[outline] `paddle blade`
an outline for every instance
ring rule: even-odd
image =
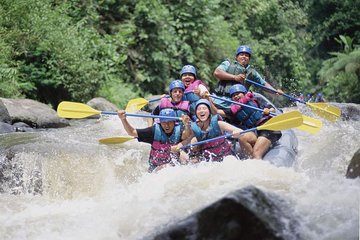
[[[310,107],[311,107],[314,112],[321,117],[322,117],[332,122],[335,122],[341,115],[341,109],[330,104],[321,102],[319,103],[311,103],[307,102],[306,104]]]
[[[58,105],[57,112],[59,117],[66,118],[83,118],[101,113],[101,111],[96,110],[85,104],[81,103],[64,101]]]
[[[286,113],[273,117],[264,124],[256,128],[258,130],[269,130],[278,131],[297,127],[301,125],[302,125],[303,121],[302,114],[298,111],[294,111]]]
[[[318,119],[313,118],[303,115],[302,114],[303,120],[303,124],[298,127],[297,128],[297,129],[308,132],[308,133],[315,134],[320,131],[320,130],[322,127],[322,121]]]
[[[114,137],[106,138],[99,139],[99,142],[103,144],[117,144],[126,142],[130,140],[135,139],[134,137],[130,136],[122,136],[118,137]]]
[[[128,103],[125,110],[127,112],[138,112],[142,107],[146,106],[149,102],[149,101],[143,98],[137,98],[135,99],[131,99]]]

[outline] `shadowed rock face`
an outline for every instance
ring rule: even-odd
[[[250,186],[232,193],[191,216],[168,228],[158,235],[150,237],[153,239],[225,239],[229,240],[236,239],[302,239],[298,231],[299,223],[297,219],[292,214],[290,206],[276,195],[263,192],[255,187]]]
[[[11,119],[8,111],[6,107],[2,101],[1,100],[0,98],[0,122],[5,122],[3,123],[11,124]]]
[[[348,167],[346,175],[347,178],[355,178],[360,177],[360,148],[354,155]]]

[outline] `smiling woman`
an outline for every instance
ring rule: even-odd
[[[231,132],[233,138],[240,138],[241,129],[237,128],[226,122],[222,121],[219,115],[211,115],[211,103],[205,99],[201,99],[196,102],[195,108],[196,116],[198,120],[191,123],[192,135],[193,139],[191,141],[192,143],[214,138],[224,135],[225,132]],[[190,153],[190,157],[192,162],[206,161],[222,161],[225,156],[231,155],[236,156],[229,141],[225,137],[217,140],[207,142],[201,145],[200,148],[192,149]]]

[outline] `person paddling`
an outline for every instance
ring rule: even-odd
[[[215,69],[213,74],[215,78],[219,80],[218,84],[214,91],[216,95],[225,97],[229,98],[230,96],[229,91],[230,87],[236,84],[243,84],[248,89],[252,83],[246,82],[246,78],[247,79],[251,80],[274,90],[279,94],[283,94],[283,91],[280,89],[277,90],[264,80],[258,72],[249,64],[252,55],[252,51],[250,47],[246,45],[242,45],[236,50],[235,57],[236,61],[232,62],[228,59],[224,61]],[[215,100],[214,103],[220,108],[227,108],[230,106],[229,102],[219,100]]]
[[[175,149],[179,149],[183,146],[183,142],[188,141],[183,135],[184,128],[189,125],[189,123],[181,124],[177,124],[174,119],[170,119],[165,117],[176,117],[176,112],[172,109],[162,109],[159,114],[160,122],[144,129],[134,129],[129,123],[126,118],[126,114],[124,110],[119,110],[118,115],[123,125],[125,130],[129,135],[137,138],[139,142],[143,142],[151,144],[151,149],[149,159],[149,172],[155,172],[167,166],[173,166],[179,163],[186,163],[188,156],[182,151],[178,151]]]
[[[272,117],[268,113],[276,111],[271,105],[263,107],[263,112],[247,107],[232,103],[230,109],[217,109],[213,103],[212,105],[212,111],[228,119],[233,124],[245,130],[248,129],[257,127],[263,124]],[[271,145],[281,138],[282,134],[281,131],[260,130],[260,131],[246,133],[239,141],[242,151],[244,151],[248,157],[251,157],[257,159],[261,159],[269,149]],[[253,93],[247,91],[247,89],[242,84],[235,84],[229,89],[229,93],[233,101],[253,107],[260,108],[259,103],[255,99]]]
[[[242,130],[232,125],[221,120],[220,115],[211,115],[211,106],[209,101],[205,99],[201,99],[196,102],[195,108],[197,120],[196,122],[191,122],[191,129],[194,137],[191,141],[192,143],[209,139],[223,135],[225,132],[232,133],[234,138],[240,138]],[[231,155],[235,156],[231,143],[227,139],[223,138],[219,140],[210,141],[194,148],[189,154],[192,162],[205,161],[222,161],[225,156]]]

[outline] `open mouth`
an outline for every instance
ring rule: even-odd
[[[164,127],[163,129],[166,133],[170,133],[171,132],[171,128],[169,127]]]
[[[184,79],[184,85],[187,86],[191,84],[192,83],[192,79]]]
[[[206,120],[207,118],[207,114],[205,113],[199,113],[198,116],[199,119],[202,120]]]

